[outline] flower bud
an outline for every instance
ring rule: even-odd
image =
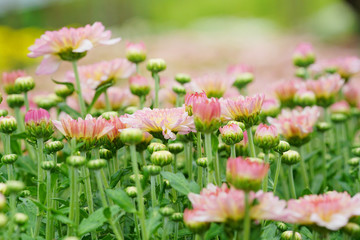
[[[0,183],[0,192],[1,194],[5,194],[7,189],[7,185],[4,183]]]
[[[208,159],[205,157],[201,158],[198,158],[196,161],[197,166],[205,168],[208,166]]]
[[[56,165],[54,161],[44,161],[43,163],[42,161],[41,167],[43,170],[48,171],[49,171],[55,168]]]
[[[44,98],[37,98],[35,101],[35,102],[38,107],[46,110],[50,110],[52,108],[57,106],[58,102],[56,99],[47,97],[42,97]]]
[[[74,90],[74,88],[71,88],[65,85],[57,85],[55,88],[55,94],[59,97],[60,97],[64,99],[73,94]]]
[[[167,150],[167,149],[166,145],[165,145],[161,143],[157,143],[155,142],[156,143],[151,143],[147,148],[147,149],[150,153],[151,154],[155,152],[160,151]]]
[[[296,151],[292,150],[287,150],[289,151],[284,152],[282,156],[281,157],[281,162],[288,165],[293,165],[299,162],[300,162],[301,158],[300,154]]]
[[[281,140],[278,145],[274,148],[275,151],[281,154],[289,150],[290,150],[290,144],[288,142]]]
[[[316,104],[316,97],[314,93],[314,92],[306,90],[299,90],[294,96],[294,103],[297,105],[304,107],[308,106],[312,106]]]
[[[350,116],[351,114],[351,108],[349,104],[344,100],[337,102],[333,104],[330,106],[330,110],[331,114],[335,114],[338,113],[343,114],[347,116]]]
[[[125,107],[124,113],[126,114],[130,114],[130,115],[134,113],[138,110],[138,108],[134,106],[130,106],[126,108]]]
[[[184,86],[180,85],[175,85],[175,87],[174,85],[172,89],[173,91],[173,92],[180,96],[184,96],[186,93],[186,88]]]
[[[8,115],[8,111],[5,109],[0,109],[0,117],[4,117]]]
[[[341,123],[345,122],[348,118],[345,114],[339,113],[334,113],[336,114],[331,114],[331,121],[335,123]]]
[[[175,212],[173,208],[169,207],[163,207],[159,209],[160,214],[165,217],[169,217],[170,216]]]
[[[45,145],[45,150],[48,154],[52,154],[62,150],[64,147],[64,143],[60,141],[50,141],[52,142],[47,142]]]
[[[104,159],[96,159],[94,160],[90,160],[87,164],[87,166],[89,169],[98,170],[107,166],[107,161]]]
[[[133,174],[129,176],[130,181],[133,183],[137,182],[135,181],[136,179],[136,176],[137,175]],[[144,178],[145,177],[141,174],[139,174],[139,178],[141,182]]]
[[[351,222],[350,222],[346,224],[342,229],[344,232],[351,236],[358,237],[360,236],[360,226],[358,224]]]
[[[243,72],[245,73],[237,74],[237,75],[233,84],[236,88],[241,89],[245,87],[252,82],[253,82],[254,78],[254,77],[253,73],[249,72]]]
[[[175,80],[182,85],[183,85],[190,82],[191,81],[191,77],[189,75],[181,73],[175,75]]]
[[[156,165],[148,165],[143,167],[144,171],[148,172],[150,174],[148,175],[155,176],[157,175],[160,174],[161,170],[161,167]]]
[[[146,57],[146,49],[144,43],[140,42],[141,43],[132,43],[128,42],[126,46],[126,57],[130,62],[135,63],[137,64],[142,62],[145,61]]]
[[[110,150],[102,148],[102,149],[99,150],[99,154],[101,159],[110,160],[113,156],[112,152]]]
[[[302,240],[302,238],[300,234],[301,233],[295,232],[295,236],[293,237],[294,234],[293,231],[286,231],[281,234],[281,238],[279,239],[284,240]]]
[[[149,71],[153,73],[157,73],[165,70],[166,68],[166,64],[164,60],[162,59],[150,59],[147,64],[147,68]]]
[[[247,130],[246,129],[245,124],[243,122],[235,121],[231,120],[233,121],[229,121],[227,124],[227,125],[234,124],[238,125],[241,129],[243,131]]]
[[[129,197],[134,198],[137,196],[137,188],[133,186],[129,186],[131,187],[127,187],[125,190],[125,191]]]
[[[184,149],[184,147],[183,143],[179,142],[174,143],[168,144],[168,148],[171,153],[176,154],[177,154],[183,151]]]
[[[243,138],[244,137],[242,129],[240,128],[238,124],[232,123],[228,124],[223,127],[220,127],[219,129],[221,136],[222,141],[226,144],[229,145],[233,145],[240,142]]]
[[[171,164],[174,158],[172,154],[168,151],[156,151],[158,152],[153,152],[150,158],[151,162],[156,165],[162,167]]]
[[[23,76],[25,77],[20,77],[15,80],[15,85],[14,85],[17,92],[27,92],[35,88],[35,84],[34,79],[30,76]]]
[[[287,230],[288,229],[287,225],[283,222],[276,222],[276,226],[279,231],[283,232]]]
[[[165,180],[164,178],[163,183],[166,189],[171,189],[171,187],[170,183],[166,178]]]
[[[105,112],[100,115],[104,118],[104,119],[109,120],[114,117],[118,117],[118,112],[114,111],[107,111],[109,112]]]
[[[150,85],[147,79],[143,76],[137,74],[137,75],[132,76],[129,78],[130,88],[131,93],[139,97],[148,95],[151,89],[150,90]]]
[[[0,229],[4,228],[6,225],[8,221],[8,220],[7,216],[3,213],[0,213]]]
[[[14,108],[18,107],[19,108],[23,106],[24,104],[24,96],[21,94],[10,94],[12,95],[8,95],[6,100],[8,105],[10,108]]]
[[[186,209],[184,212],[183,217],[185,225],[188,228],[194,233],[198,234],[202,234],[206,232],[210,227],[210,223],[206,222],[199,221],[195,219],[194,220],[193,214],[195,213],[194,210],[190,210]]]
[[[268,160],[269,164],[272,164],[276,159],[275,155],[271,153],[269,153]],[[259,158],[263,160],[265,160],[265,154],[264,152],[260,152],[259,154],[258,152],[257,158]]]
[[[6,182],[6,194],[10,195],[11,194],[15,194],[23,190],[25,187],[24,183],[20,181],[10,180]]]
[[[267,149],[271,149],[275,147],[279,144],[280,138],[277,130],[275,126],[271,125],[270,126],[261,123],[258,127],[255,133],[254,140],[255,145],[259,146],[260,148]]]
[[[53,124],[51,120],[50,121],[50,116],[48,112],[44,109],[39,109],[33,110],[29,110],[25,115],[25,126],[27,135],[31,140],[36,141],[36,139],[43,138],[44,140],[45,141],[49,139],[54,131],[53,130]]]
[[[143,138],[143,133],[140,129],[134,128],[132,128],[122,129],[120,137],[122,142],[123,142],[130,145],[135,145],[141,142]]]
[[[354,157],[348,160],[348,164],[353,167],[355,167],[359,166],[360,160],[360,158],[358,157]]]
[[[18,158],[19,157],[15,154],[6,154],[8,155],[3,155],[1,159],[1,162],[5,164],[12,164],[16,162]]]
[[[328,131],[331,127],[331,124],[327,122],[320,122],[316,124],[316,129],[320,132],[324,132]]]
[[[26,214],[22,213],[16,213],[14,216],[14,220],[16,224],[21,226],[27,223],[29,219],[29,218]]]
[[[75,156],[73,155],[66,158],[66,163],[70,166],[77,168],[84,165],[86,162],[86,161],[85,157],[79,156]]]
[[[312,48],[311,44],[306,43],[302,43],[298,45],[293,54],[293,62],[295,66],[300,67],[307,67],[315,62],[315,55]]]
[[[175,222],[179,222],[183,221],[183,213],[176,212],[171,215],[171,220]]]
[[[360,147],[355,147],[357,148],[352,149],[352,154],[353,154],[358,157],[360,157]]]
[[[7,203],[6,202],[6,197],[2,194],[0,194],[0,211],[4,210],[4,208],[5,208]]]
[[[220,121],[221,110],[220,103],[217,98],[212,98],[210,99],[204,99],[197,101],[194,102],[192,108],[194,119],[195,126],[197,131],[205,133],[210,133],[217,130],[219,128],[221,119]]]
[[[260,114],[261,119],[265,120],[268,116],[269,117],[275,118],[280,112],[280,106],[279,102],[275,99],[265,99],[263,102],[263,103]]]
[[[17,122],[15,118],[11,116],[7,116],[5,117],[0,117],[0,132],[7,134],[13,133],[17,128]]]

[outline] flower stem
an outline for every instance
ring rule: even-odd
[[[203,168],[199,166],[198,167],[197,182],[200,187],[201,190],[203,187]]]
[[[157,204],[156,197],[156,191],[155,176],[151,176],[151,194],[152,208],[155,208]]]
[[[245,204],[244,223],[244,232],[243,239],[245,240],[249,240],[250,238],[251,223],[250,216],[250,209],[249,196],[249,192],[245,192],[244,198]]]
[[[263,192],[267,192],[268,188],[268,181],[269,175],[267,171],[265,178],[264,176],[263,185]],[[264,154],[265,154],[264,158],[264,162],[267,163],[269,162],[269,150],[265,150],[264,148]]]
[[[82,93],[81,85],[78,71],[77,62],[78,61],[73,61],[72,64],[76,82],[76,88],[78,96],[79,104],[82,118],[83,117],[86,115],[86,108]]]
[[[253,139],[253,136],[252,131],[250,126],[247,130],[247,133],[249,141],[249,153],[250,157],[256,157],[256,153]]]
[[[82,166],[82,176],[84,180],[84,186],[85,194],[87,202],[89,215],[90,215],[94,212],[93,199],[92,191],[91,186],[90,172],[88,168],[84,166],[83,168]]]
[[[16,195],[15,193],[11,193],[10,196],[10,218],[8,226],[8,232],[7,236],[10,238],[11,238],[15,227],[14,224],[14,219],[16,212]]]
[[[232,158],[236,158],[236,151],[235,144],[231,144],[233,145],[230,145],[230,149],[231,153],[230,151],[230,157]]]
[[[144,108],[145,103],[146,99],[146,97],[147,96],[143,95],[139,97],[140,99],[140,104],[139,108],[140,110]]]
[[[46,204],[47,208],[46,219],[46,240],[50,240],[54,239],[52,237],[53,230],[52,227],[53,227],[52,223],[51,214],[52,200],[53,196],[52,195],[53,192],[51,188],[51,171],[49,170],[45,172],[47,173],[46,185]]]
[[[140,182],[139,171],[137,162],[136,151],[136,146],[134,145],[130,145],[130,149],[131,159],[133,171],[135,175],[135,182],[137,190],[137,199],[140,217],[140,221],[142,237],[143,240],[147,240],[146,226],[145,219],[145,209],[144,204],[142,187]]]
[[[37,147],[38,163],[37,168],[38,172],[37,185],[37,201],[41,203],[40,196],[41,188],[40,190],[41,184],[44,180],[44,172],[42,168],[41,169],[41,165],[44,160],[44,142],[42,138],[38,139],[37,140]],[[40,229],[42,220],[42,213],[39,207],[37,210],[37,216],[35,229],[34,234],[35,239],[39,234]]]
[[[154,103],[153,108],[158,108],[159,106],[159,93],[160,83],[160,79],[158,73],[155,73],[155,71],[152,75],[155,81],[155,99]]]
[[[107,91],[106,89],[104,93],[106,107],[106,111],[111,111],[112,109],[111,105]]]
[[[218,167],[215,161],[213,161],[212,154],[211,136],[211,133],[205,133],[205,147],[206,155],[210,168],[214,169],[215,173],[215,183],[216,185],[220,185],[220,176],[218,175],[218,171],[217,167]],[[210,172],[209,175],[211,174]]]
[[[190,141],[186,143],[185,142],[186,154],[186,159],[188,174],[188,178],[191,180],[193,180],[193,176],[192,172],[193,168],[192,157],[192,142]]]
[[[277,186],[280,173],[281,169],[281,156],[279,153],[278,156],[276,160],[276,167],[274,179],[274,183],[273,190],[274,194],[276,194],[276,190]]]
[[[300,164],[302,177],[304,180],[305,189],[306,188],[310,189],[308,174],[307,176],[307,171],[304,159],[305,153],[304,155],[303,147],[299,147],[299,151],[301,156],[300,160]]]
[[[327,168],[326,151],[326,140],[325,133],[323,133],[321,134],[322,156],[322,161],[323,161],[322,165],[323,181],[323,188],[325,191],[325,189],[327,185]]]
[[[197,132],[197,158],[201,158],[202,156],[202,143],[201,132]]]
[[[288,200],[290,198],[289,187],[287,183],[287,181],[285,175],[284,170],[283,168],[280,168],[280,180],[282,184],[284,195],[285,199]]]
[[[296,193],[294,181],[293,174],[293,169],[291,164],[289,167],[289,180],[290,184],[291,196],[293,199],[296,199]]]
[[[23,118],[19,107],[15,107],[14,109],[16,121],[17,121],[18,129],[19,132],[24,132],[25,130],[24,120]]]
[[[70,206],[69,218],[73,223],[73,225],[68,227],[68,235],[71,236],[75,234],[76,234],[76,230],[78,225],[79,205],[78,192],[78,169],[74,167],[70,167],[70,194]]]
[[[26,92],[24,92],[24,99],[26,110],[27,113],[29,110],[29,106],[28,93]]]

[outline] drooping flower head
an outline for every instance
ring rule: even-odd
[[[261,148],[264,149],[268,150],[277,146],[280,140],[277,128],[275,126],[271,125],[265,125],[267,124],[260,123],[256,130],[254,137],[254,143]]]
[[[269,169],[269,164],[262,161],[263,160],[252,158],[246,158],[238,157],[236,158],[229,158],[227,162],[226,178],[229,183],[237,189],[241,189],[245,191],[255,191],[259,189],[261,185],[262,180],[266,175]]]
[[[101,117],[95,118],[88,114],[85,119],[80,118],[76,119],[72,119],[69,115],[65,115],[60,121],[53,120],[53,125],[68,139],[74,139],[78,142],[85,143],[81,147],[82,150],[88,150],[98,146],[101,144],[100,139],[115,127],[105,119]]]
[[[193,112],[192,110],[194,102],[199,101],[203,101],[201,100],[207,99],[206,93],[204,91],[200,91],[202,92],[188,93],[185,96],[185,110],[188,112],[189,116],[192,116]]]
[[[352,107],[356,107],[357,104],[359,99],[360,93],[359,89],[357,87],[350,83],[347,83],[343,88],[343,94],[345,99]]]
[[[336,60],[336,66],[337,72],[346,82],[354,75],[358,74],[360,71],[360,58],[359,58],[355,56],[350,56],[348,57],[340,58]]]
[[[38,74],[50,74],[55,72],[59,67],[61,60],[66,61],[75,61],[85,56],[89,50],[98,45],[109,45],[114,44],[120,41],[121,38],[111,39],[111,31],[105,29],[101,22],[96,22],[92,25],[86,25],[85,27],[75,28],[69,28],[65,27],[56,31],[46,31],[40,38],[35,41],[35,44],[29,47],[30,52],[27,56],[34,58],[42,56],[44,57],[36,72]]]
[[[41,109],[32,109],[28,111],[25,115],[25,126],[27,135],[29,139],[36,142],[36,140],[41,138],[45,141],[47,141],[51,136],[53,132],[53,125],[50,119],[50,114],[45,109],[39,108]]]
[[[78,67],[79,77],[81,82],[85,87],[89,87],[95,89],[102,85],[110,82],[114,83],[120,79],[125,79],[131,76],[136,70],[135,64],[131,63],[126,59],[121,58],[117,58],[109,61],[102,61],[97,63],[86,65],[80,66]],[[74,82],[75,80],[75,76],[73,71],[69,71],[67,74],[67,80]]]
[[[261,110],[260,116],[262,120],[265,120],[267,116],[268,117],[276,117],[280,112],[280,106],[279,102],[275,99],[271,98],[267,99],[264,99]]]
[[[258,120],[262,105],[264,98],[264,94],[257,94],[251,97],[249,96],[243,97],[245,96],[240,96],[234,99],[221,99],[221,107],[223,118],[229,120],[233,120],[245,123],[246,128],[253,126]]]
[[[197,132],[198,131],[206,133],[210,133],[218,129],[220,125],[221,108],[219,100],[215,98],[210,98],[212,99],[204,99],[200,101],[195,101],[192,108],[193,112],[194,121]]]
[[[347,101],[343,100],[340,101],[335,103],[330,106],[330,111],[332,114],[336,114],[340,113],[341,114],[350,115],[351,108]]]
[[[2,77],[2,82],[4,90],[7,94],[14,94],[19,93],[15,87],[15,80],[20,77],[24,77],[27,76],[26,72],[22,70],[15,70],[17,71],[7,72],[3,72]]]
[[[315,93],[317,105],[324,107],[327,107],[334,103],[336,95],[337,95],[344,83],[344,80],[341,79],[340,75],[336,74],[332,75],[330,75],[322,77],[317,80],[307,81],[306,84],[307,89],[310,90]]]
[[[307,195],[296,200],[294,199],[289,200],[287,209],[289,213],[289,216],[287,222],[304,225],[315,225],[326,228],[330,230],[335,231],[346,225],[351,217],[360,215],[360,195],[358,194],[352,198],[347,192],[340,193],[332,191],[321,195]]]
[[[307,67],[313,63],[315,62],[315,56],[312,45],[308,43],[300,43],[296,48],[293,54],[293,61],[295,66],[302,67]]]
[[[243,138],[244,137],[242,129],[240,128],[238,124],[233,123],[229,123],[229,124],[219,128],[220,134],[223,142],[228,145],[232,145],[240,142]]]
[[[135,43],[128,42],[126,45],[126,58],[130,61],[134,63],[139,63],[145,61],[146,57],[146,48],[144,43],[143,42]]]
[[[231,85],[231,81],[227,78],[223,76],[215,74],[209,74],[201,77],[195,78],[192,82],[195,91],[205,91],[206,95],[210,98],[213,97],[217,98],[221,98]]]
[[[279,100],[281,104],[282,107],[288,107],[292,108],[295,106],[294,101],[294,97],[298,90],[302,88],[303,88],[304,84],[301,80],[292,80],[288,81],[282,81],[276,84],[274,91],[276,96]]]
[[[283,137],[292,145],[296,146],[300,146],[304,144],[310,140],[310,135],[313,131],[313,127],[317,121],[320,114],[318,107],[306,107],[303,109],[286,110],[285,108],[277,118],[268,118],[269,123],[275,126]]]
[[[176,134],[187,134],[195,130],[194,122],[192,117],[189,117],[183,106],[178,108],[162,109],[154,109],[146,108],[137,111],[131,115],[125,115],[121,117],[121,121],[127,124],[131,127],[138,128],[151,134],[155,137],[176,140]]]
[[[126,124],[121,121],[119,117],[114,116],[107,120],[106,120],[109,124],[113,126],[113,128],[104,135],[104,142],[105,146],[109,149],[113,149],[115,150],[120,149],[124,145],[120,139],[120,134],[121,134],[120,130],[124,129],[128,126]]]
[[[139,97],[148,95],[150,91],[150,86],[149,82],[144,76],[137,74],[130,77],[129,80],[130,89],[131,93]]]
[[[238,87],[236,88],[241,89],[248,85],[249,83],[253,82],[254,78],[253,68],[245,64],[236,64],[238,65],[233,65],[229,67],[227,71],[228,73],[232,78],[233,86]]]

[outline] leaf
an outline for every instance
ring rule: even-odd
[[[58,85],[63,85],[67,86],[70,90],[74,91],[75,87],[74,89],[74,84],[70,82],[63,82],[57,81],[54,79],[52,79],[53,82]]]
[[[107,89],[113,85],[113,82],[109,82],[109,83],[104,84],[100,86],[97,88],[91,103],[90,104],[87,109],[87,112],[90,112],[93,106],[102,93],[104,93]]]
[[[31,230],[35,228],[36,221],[37,207],[30,199],[20,197],[19,200],[22,202],[17,205],[17,211],[26,214],[29,218],[29,220],[27,226],[27,233],[30,234]]]
[[[25,131],[17,133],[15,133],[11,135],[11,140],[24,139],[28,136],[27,135]]]
[[[300,196],[301,197],[307,195],[311,195],[312,193],[312,192],[309,188],[305,188],[302,192]]]
[[[130,172],[130,168],[124,168],[126,169],[122,169],[118,171],[111,176],[110,184],[110,188],[114,188],[123,176],[126,175]]]
[[[106,219],[110,219],[111,217],[111,209],[108,207],[104,209],[103,212],[104,215]]]
[[[58,214],[54,214],[56,215],[53,215],[53,218],[57,220],[62,223],[70,225],[74,224],[73,223],[69,218],[63,215]]]
[[[211,142],[212,146],[211,146],[212,148],[212,152],[214,156],[217,150],[218,150],[219,142],[218,138],[215,134],[211,134]]]
[[[216,236],[221,235],[222,232],[224,232],[224,228],[223,225],[219,225],[219,224],[212,223],[210,229],[206,232],[205,236],[205,240],[210,240],[215,238]]]
[[[162,171],[161,174],[162,176],[170,182],[171,187],[172,187],[180,193],[185,194],[183,195],[188,195],[191,191],[190,185],[188,181],[186,180],[185,176],[181,173],[176,173],[176,174],[169,172]]]
[[[68,114],[72,117],[74,118],[78,118],[81,117],[80,113],[79,113],[74,109],[67,105],[66,103],[62,102],[57,105],[60,110]]]
[[[136,209],[131,199],[122,189],[119,188],[114,190],[112,189],[106,189],[106,192],[107,196],[113,200],[115,204],[116,204],[121,208],[127,212],[131,213],[135,213],[136,211]]]
[[[191,181],[189,185],[190,191],[194,193],[200,193],[201,188],[200,187],[195,181]]]
[[[42,210],[47,211],[47,207],[36,200],[32,199],[30,199],[36,206]]]
[[[315,194],[319,193],[321,187],[323,183],[323,175],[321,174],[317,174],[314,178],[312,182],[312,184],[313,184],[311,188],[312,192],[313,193],[317,193]]]
[[[159,228],[162,222],[162,215],[159,213],[158,208],[156,208],[151,210],[150,214],[148,214],[148,218],[146,220],[147,236],[148,234],[147,239],[151,239],[150,236],[152,236],[155,231]]]

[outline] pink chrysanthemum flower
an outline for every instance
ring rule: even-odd
[[[264,99],[261,110],[261,112],[260,114],[262,119],[264,119],[267,117],[275,117],[279,114],[280,110],[280,106],[279,102],[275,99],[274,98],[270,98],[268,99]]]
[[[266,175],[269,169],[269,164],[261,161],[263,160],[252,158],[246,158],[239,157],[235,158],[229,158],[227,162],[227,166],[226,175],[227,181],[233,186],[238,189],[242,189],[245,191],[257,190],[260,188],[262,180]]]
[[[6,93],[8,94],[12,94],[17,93],[17,92],[14,86],[15,85],[15,81],[17,78],[27,76],[26,72],[22,70],[15,70],[17,71],[7,72],[3,72],[2,77],[2,81],[3,87]]]
[[[80,118],[76,119],[72,119],[69,115],[65,115],[60,121],[53,120],[53,124],[66,138],[71,139],[75,138],[78,142],[82,142],[86,143],[81,148],[88,150],[95,147],[99,146],[100,142],[100,139],[115,127],[105,119],[101,117],[95,118],[88,114],[85,119]]]
[[[335,103],[330,106],[330,112],[334,114],[337,113],[346,114],[344,115],[349,115],[351,110],[350,106],[347,101],[343,100],[340,101]]]
[[[299,90],[298,90],[295,95],[294,98],[294,103],[297,105],[302,107],[311,106],[315,105],[316,101],[316,97],[315,93],[311,91],[306,89],[307,88],[303,88]]]
[[[296,48],[293,54],[293,61],[296,66],[303,67],[307,67],[313,63],[315,62],[315,56],[312,45],[309,43],[300,43]]]
[[[298,90],[303,88],[304,87],[304,83],[300,80],[291,80],[289,81],[282,81],[276,84],[274,91],[276,96],[280,102],[283,108],[284,107],[290,107],[290,108],[294,107],[294,97]]]
[[[130,62],[126,59],[121,58],[117,58],[109,61],[103,61],[93,64],[80,66],[78,69],[80,79],[84,87],[88,87],[94,89],[106,83],[112,82],[114,83],[120,79],[125,79],[129,77],[136,72],[136,65]],[[68,71],[67,76],[68,80],[74,82],[75,80],[75,76],[73,71]]]
[[[203,90],[202,92],[188,93],[185,96],[185,108],[189,115],[190,117],[193,114],[192,109],[194,102],[199,101],[201,101],[207,99],[206,93]]]
[[[273,125],[268,125],[261,123],[260,123],[256,130],[254,137],[254,143],[258,146],[263,149],[268,149],[266,150],[273,148],[277,146],[280,140],[279,135],[277,128]]]
[[[191,83],[192,84],[195,91],[205,91],[205,92],[208,98],[213,97],[218,98],[222,97],[231,85],[232,83],[229,79],[223,76],[215,74],[209,74],[201,77],[195,78],[194,79]]]
[[[286,109],[282,110],[281,114],[276,118],[268,118],[268,122],[276,127],[280,133],[280,134],[284,136],[287,141],[291,144],[295,146],[300,146],[307,142],[310,138],[310,134],[313,132],[313,128],[318,119],[320,115],[320,111],[319,111],[318,107],[306,107],[303,109],[295,109],[291,111]]]
[[[40,108],[41,109],[32,109],[28,111],[25,115],[25,123],[26,131],[27,135],[30,140],[35,141],[41,138],[45,141],[49,139],[53,132],[53,125],[51,121],[50,120],[50,116],[49,112],[44,109]]]
[[[307,81],[306,84],[306,88],[311,91],[315,93],[316,98],[317,102],[317,105],[324,107],[327,107],[331,105],[335,100],[336,95],[337,95],[344,83],[344,80],[341,79],[340,75],[336,74],[333,75],[325,76],[318,79],[319,80],[315,80]]]
[[[359,73],[360,71],[360,58],[354,56],[350,56],[348,57],[340,58],[336,60],[336,67],[337,71],[344,80],[345,78],[345,81],[349,81],[347,80],[354,75]]]
[[[257,94],[251,97],[247,96],[240,96],[234,99],[220,99],[222,115],[224,119],[237,121],[244,122],[247,128],[255,124],[258,120],[264,98],[264,94]]]
[[[206,219],[206,217],[204,217],[204,212],[200,210],[192,210],[186,209],[184,210],[183,219],[185,224],[187,228],[189,228],[192,232],[201,234],[202,233],[206,231],[210,227],[210,223],[206,220],[205,221],[202,219]]]
[[[310,69],[308,69],[312,78],[317,79],[321,76],[325,75],[326,74],[331,74],[336,73],[337,69],[336,65],[337,65],[336,60],[328,59],[324,59],[326,60],[317,61],[308,68]]]
[[[355,195],[353,198],[346,192],[340,193],[332,191],[325,194],[319,195],[308,195],[295,200],[296,199],[289,200],[287,210],[289,214],[287,222],[304,225],[315,225],[335,231],[346,225],[351,217],[360,215],[360,194]]]
[[[194,101],[193,104],[192,108],[195,126],[197,130],[198,131],[206,133],[210,133],[218,129],[220,124],[221,108],[220,104],[218,99],[214,98],[210,98],[212,99],[203,99],[198,101]]]
[[[359,99],[360,93],[359,89],[357,87],[350,83],[347,83],[343,88],[343,92],[345,100],[353,107],[356,107],[357,104]]]
[[[40,38],[35,41],[35,44],[29,47],[30,52],[27,56],[34,58],[42,56],[45,57],[35,72],[38,74],[50,74],[55,72],[59,67],[61,60],[68,61],[75,61],[85,56],[87,51],[98,45],[109,45],[114,44],[120,41],[121,38],[111,39],[111,31],[106,31],[101,22],[96,22],[92,25],[86,25],[85,27],[75,28],[67,28],[65,27],[56,31],[46,31]]]
[[[126,56],[128,60],[132,62],[137,63],[143,62],[146,58],[146,48],[144,43],[142,42],[138,43],[134,43],[128,42],[126,45]]]
[[[187,134],[192,131],[195,131],[195,128],[193,118],[188,116],[187,111],[186,113],[184,107],[178,107],[180,108],[160,109],[154,109],[146,108],[137,111],[131,115],[125,115],[121,117],[121,121],[129,125],[130,127],[137,128],[150,133],[155,137],[175,140],[177,133],[182,134]]]
[[[25,115],[25,124],[39,124],[44,121],[47,122],[49,122],[50,118],[50,114],[45,109],[39,108],[41,109],[32,109],[28,111]]]
[[[120,130],[124,129],[128,126],[119,119],[121,118],[116,117],[112,117],[108,120],[106,120],[109,124],[113,126],[113,128],[104,135],[105,141],[104,141],[106,146],[110,149],[119,149],[124,145],[120,139]]]
[[[219,128],[220,134],[223,142],[228,145],[233,145],[240,142],[243,138],[243,132],[239,125],[234,123],[231,123]]]
[[[143,76],[142,76],[138,74],[131,76],[129,79],[129,84],[131,93],[139,97],[148,95],[151,89],[148,79]]]

